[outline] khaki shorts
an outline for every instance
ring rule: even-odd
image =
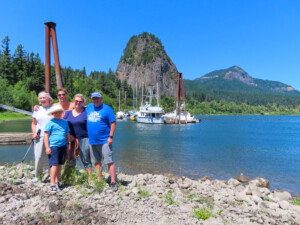
[[[112,150],[112,145],[108,145],[106,142],[105,144],[95,145],[91,145],[91,159],[95,162],[102,162],[104,159],[104,163],[107,164],[113,163]]]

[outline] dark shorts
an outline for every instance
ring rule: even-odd
[[[49,156],[48,154],[49,164],[50,167],[59,165],[63,165],[65,161],[66,152],[67,148],[66,146],[62,146],[58,147],[51,147],[51,153]]]

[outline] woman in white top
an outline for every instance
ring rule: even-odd
[[[52,106],[53,100],[49,94],[43,91],[39,93],[38,98],[41,105],[38,109],[38,110],[33,112],[32,118],[32,124],[31,126],[33,134],[33,139],[35,139],[34,144],[35,169],[35,176],[32,181],[35,184],[38,180],[39,174],[42,173],[44,168],[49,170],[48,159],[48,158],[45,152],[44,139],[44,129],[47,122],[51,120],[54,116],[48,116],[48,113]],[[39,131],[40,129],[40,135],[39,133],[38,135]]]

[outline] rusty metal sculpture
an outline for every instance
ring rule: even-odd
[[[54,22],[46,22],[45,25],[45,44],[46,48],[45,67],[45,91],[49,93],[50,93],[50,65],[51,67],[50,60],[50,37],[52,38],[52,42],[54,57],[56,76],[57,88],[59,89],[63,87],[62,84],[61,74],[60,67],[59,59],[57,42],[56,33],[55,29],[56,25]]]
[[[178,73],[177,86],[177,97],[176,112],[175,123],[187,123],[187,114],[185,100],[184,88],[183,81],[182,73]],[[183,104],[185,119],[186,120],[183,120],[179,117],[181,117],[181,97],[182,95]]]

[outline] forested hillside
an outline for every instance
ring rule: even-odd
[[[31,52],[27,52],[21,43],[13,53],[9,46],[10,39],[6,37],[2,40],[0,52],[0,103],[9,105],[26,110],[31,110],[32,100],[32,94],[34,97],[34,104],[38,104],[37,94],[45,88],[45,69],[44,65],[41,61],[39,54]],[[116,110],[116,101],[118,90],[121,90],[121,102],[124,103],[124,92],[127,91],[127,105],[131,106],[132,90],[126,81],[122,82],[118,79],[113,71],[103,72],[94,71],[87,75],[85,69],[79,70],[75,70],[69,67],[65,67],[61,69],[63,85],[68,91],[70,99],[77,93],[81,93],[88,97],[89,97],[92,92],[99,91],[102,93],[104,102],[112,107]],[[56,90],[55,71],[54,67],[51,67],[51,96],[56,97]]]
[[[187,107],[190,112],[194,114],[299,114],[299,107],[300,99],[294,91],[288,92],[280,91],[275,94],[272,91],[263,93],[250,91],[247,86],[241,86],[241,82],[234,80],[230,80],[230,90],[213,88],[206,87],[200,83],[188,80],[184,80],[187,102]],[[9,46],[10,39],[6,37],[1,41],[0,56],[0,103],[31,111],[32,99],[32,95],[34,100],[34,104],[38,104],[37,94],[45,88],[45,68],[43,63],[40,58],[38,53],[28,52],[20,43],[15,50],[11,50]],[[96,71],[86,74],[85,67],[81,70],[68,67],[62,67],[61,71],[63,86],[68,90],[69,100],[77,93],[82,93],[88,98],[93,91],[100,91],[103,96],[103,101],[117,110],[117,96],[120,90],[121,96],[121,110],[124,110],[125,96],[125,91],[127,96],[126,105],[126,109],[131,109],[132,103],[132,89],[125,78],[122,82],[111,69],[107,72]],[[161,95],[160,102],[166,112],[175,109],[176,98],[169,96]],[[55,69],[51,66],[51,96],[56,97],[56,92]],[[140,104],[141,89],[138,89],[138,104]],[[236,90],[237,86],[242,87],[243,91]],[[155,104],[155,98],[153,102]]]
[[[238,104],[244,103],[255,106],[262,105],[264,106],[271,105],[293,107],[300,105],[300,92],[295,90],[290,86],[277,81],[271,81],[252,78],[247,72],[236,66],[234,66],[227,69],[213,71],[201,77],[194,80],[185,80],[185,89],[189,98],[193,98],[199,102],[203,101],[205,97],[210,100],[213,99],[218,101],[223,100],[227,102],[234,102]]]

